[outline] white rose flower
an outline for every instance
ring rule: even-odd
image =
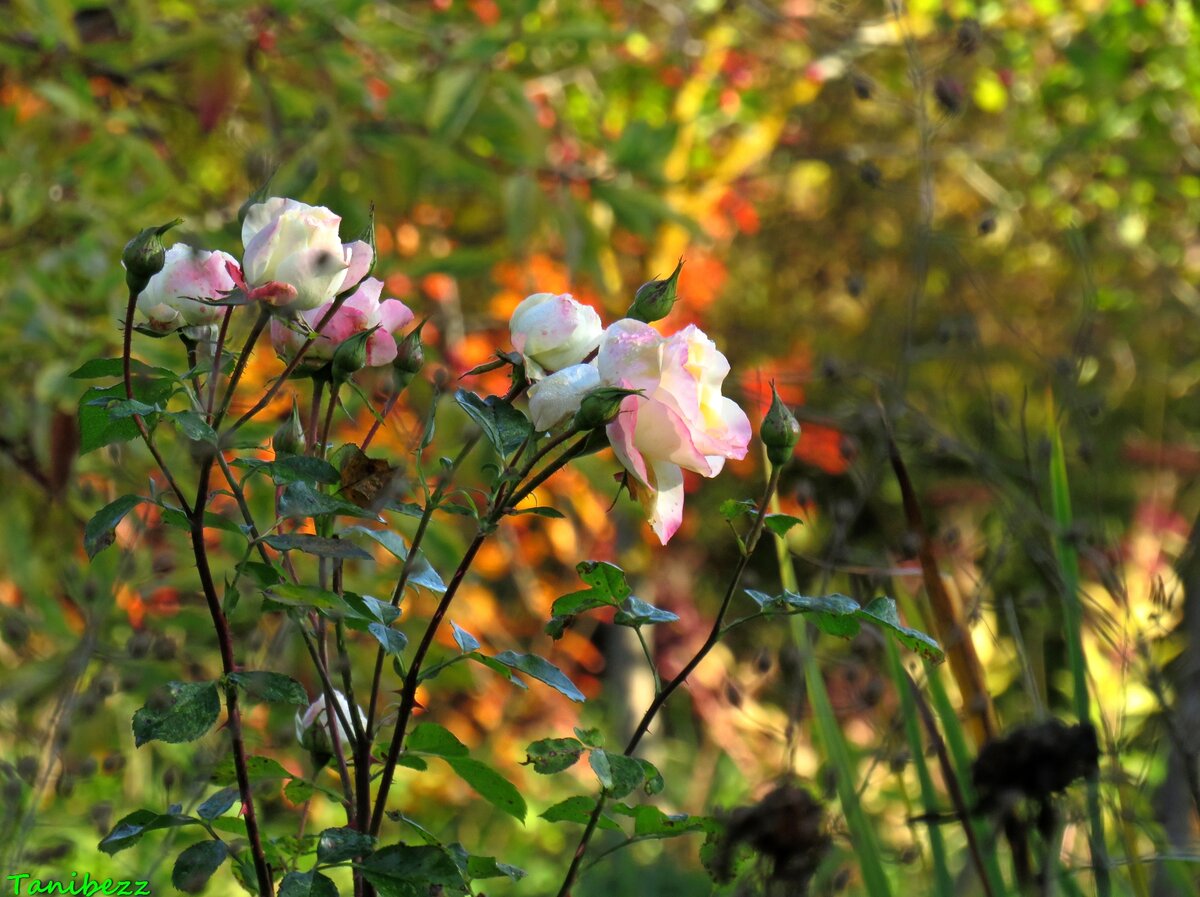
[[[264,202],[251,206],[243,220],[242,236],[245,252],[242,268],[246,284],[253,289],[280,284],[280,289],[262,291],[266,301],[297,311],[307,311],[331,301],[341,292],[357,284],[368,272],[373,256],[371,246],[362,240],[343,245],[339,235],[341,218],[327,208],[312,206],[288,198],[272,197]]]
[[[577,301],[569,294],[536,293],[525,298],[514,310],[510,320],[511,345],[524,357],[527,377],[531,380],[538,380],[552,372],[580,363],[598,347],[603,330],[600,318],[594,309]]]
[[[533,384],[528,390],[529,408],[535,430],[542,432],[550,429],[577,412],[584,397],[592,390],[600,386],[600,375],[595,364],[577,364],[565,368]]]
[[[201,327],[218,322],[226,308],[204,300],[220,299],[224,292],[234,289],[234,281],[227,269],[227,264],[237,264],[230,254],[197,249],[182,243],[176,243],[166,251],[163,268],[151,277],[137,298],[136,307],[148,320],[151,328],[158,331],[169,332],[186,327]]]
[[[312,702],[303,715],[297,712],[295,716],[296,735],[301,746],[315,753],[329,754],[333,752],[326,709],[326,696],[322,694]],[[335,712],[333,722],[337,729],[339,741],[344,747],[352,743],[353,732],[347,732],[341,721],[340,716]],[[335,689],[333,694],[347,720],[351,720],[351,710],[348,702],[343,693]],[[355,706],[354,710],[365,728],[367,718],[361,709]]]

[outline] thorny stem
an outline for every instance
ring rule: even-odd
[[[216,400],[217,385],[219,380],[223,350],[233,310],[233,307],[227,307],[223,316],[213,354],[213,365],[208,384],[207,419],[211,424],[213,417]]]
[[[225,690],[229,730],[233,748],[235,769],[258,886],[260,897],[273,897],[273,883],[271,870],[265,858],[249,778],[236,685],[228,681],[228,675],[235,671],[235,665],[230,627],[219,600],[208,560],[204,537],[204,514],[213,463],[211,459],[202,465],[194,512],[189,513],[191,537],[199,578],[216,631],[226,683]]]
[[[382,773],[369,833],[377,836],[385,813],[388,793],[409,722],[415,706],[416,691],[421,679],[421,666],[437,632],[465,576],[487,536],[494,531],[498,522],[525,493],[523,489],[516,497],[496,502],[491,512],[480,526],[453,575],[442,598],[428,624],[405,676],[395,726]],[[531,483],[532,487],[544,481],[564,466],[574,457],[576,449],[587,439],[583,440],[548,464]],[[521,477],[526,476],[536,461],[535,457],[523,469]]]
[[[192,510],[185,496],[155,445],[153,437],[141,416],[134,413],[132,418],[153,458],[176,496],[185,514],[191,516]],[[132,384],[131,361],[133,318],[136,309],[137,293],[130,289],[123,331],[123,376],[126,398],[132,401],[134,397]]]
[[[774,464],[763,495],[758,504],[754,520],[745,541],[745,548],[727,587],[719,611],[706,640],[679,673],[661,689],[643,715],[624,751],[624,756],[632,756],[658,713],[673,693],[682,685],[718,642],[721,636],[723,623],[746,568],[762,532],[770,500],[777,488],[782,468]],[[590,816],[563,881],[557,893],[557,897],[567,897],[578,875],[590,841],[602,816],[608,797],[602,792]]]
[[[212,423],[213,428],[217,429],[227,414],[237,387],[248,363],[251,353],[261,334],[265,328],[270,316],[269,306],[263,305],[260,310],[243,347],[239,354],[224,395]]]

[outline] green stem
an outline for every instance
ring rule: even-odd
[[[745,541],[745,548],[726,589],[720,608],[706,640],[679,673],[660,689],[643,715],[623,752],[625,756],[632,756],[658,713],[676,690],[682,685],[720,640],[723,631],[724,621],[753,552],[762,533],[768,508],[777,488],[782,468],[773,465],[765,491],[757,506],[756,515]],[[608,795],[601,793],[589,818],[556,897],[569,897],[571,888],[579,874],[590,842],[602,817]],[[573,449],[563,454],[569,455]]]

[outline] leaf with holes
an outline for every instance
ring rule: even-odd
[[[183,743],[196,740],[208,732],[220,714],[220,701],[217,687],[215,682],[193,683],[171,682],[168,687],[171,693],[171,704],[163,709],[143,707],[134,714],[132,726],[135,737],[135,744],[139,747],[154,740],[170,743]]]

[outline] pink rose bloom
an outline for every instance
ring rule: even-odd
[[[228,253],[199,250],[182,243],[176,243],[167,250],[163,268],[151,277],[137,299],[136,308],[148,319],[151,329],[168,333],[184,327],[199,327],[217,322],[227,308],[205,301],[222,298],[224,293],[234,289],[234,281],[227,270],[227,265],[235,262]]]
[[[593,308],[577,301],[569,294],[536,293],[527,297],[514,309],[510,321],[510,335],[513,348],[523,356],[529,380],[539,380],[551,372],[560,370],[582,362],[598,346],[602,331],[602,325],[598,314]]]
[[[339,235],[341,218],[327,208],[311,206],[291,199],[273,197],[250,207],[243,221],[242,236],[245,252],[242,269],[249,290],[271,304],[299,311],[308,311],[330,301],[359,282],[369,270],[373,256],[371,246],[362,240],[343,245]]]
[[[746,455],[751,435],[750,419],[736,403],[721,394],[722,384],[730,369],[727,359],[701,330],[691,325],[667,338],[648,325],[628,318],[612,324],[603,334],[596,363],[603,384],[644,390],[644,395],[627,397],[616,420],[608,426],[607,432],[617,458],[630,474],[650,524],[664,545],[681,526],[684,497],[682,468],[711,478],[720,472],[727,458],[740,459]]]
[[[341,343],[358,333],[378,327],[366,340],[366,365],[371,367],[388,365],[395,359],[397,352],[396,335],[412,322],[414,315],[402,302],[393,298],[379,301],[384,284],[375,277],[364,280],[354,294],[347,298],[323,329],[315,342],[305,355],[306,360],[329,361]],[[306,335],[274,316],[271,322],[271,339],[278,355],[289,360],[306,341]],[[299,314],[314,331],[334,303],[330,302]]]

